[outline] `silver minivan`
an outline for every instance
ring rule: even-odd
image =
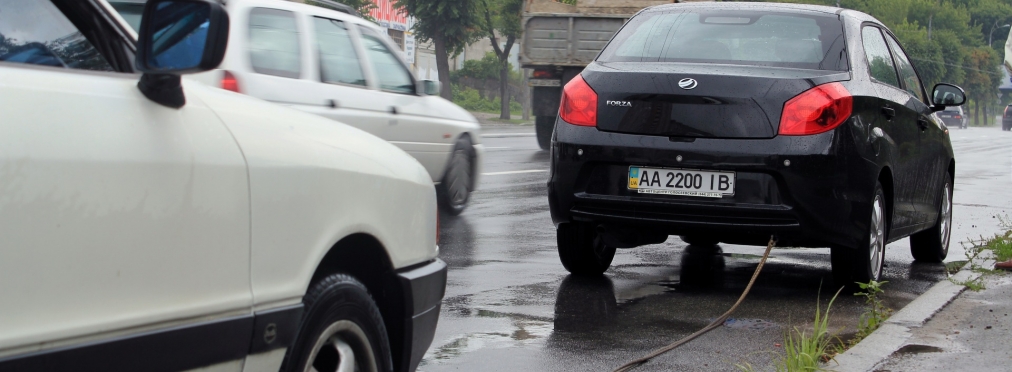
[[[460,107],[438,96],[439,84],[434,81],[416,79],[385,29],[355,14],[288,1],[276,0],[230,0],[225,4],[231,20],[227,52],[219,69],[194,76],[198,80],[230,90],[326,117],[353,126],[389,141],[417,159],[426,169],[435,184],[442,210],[451,215],[459,215],[467,205],[471,192],[476,188],[484,150],[481,144],[480,126],[474,116]],[[114,0],[109,1],[134,28],[138,29],[144,0]]]

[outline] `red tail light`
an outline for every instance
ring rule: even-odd
[[[534,70],[532,74],[533,79],[534,78],[551,78],[556,77],[554,73],[548,70]]]
[[[576,75],[564,88],[560,108],[560,117],[565,121],[573,125],[586,126],[596,126],[597,120],[598,95],[585,81],[581,75]]]
[[[827,132],[839,126],[851,116],[853,109],[853,98],[843,85],[839,83],[830,83],[817,86],[796,96],[785,103],[780,122],[779,135],[812,135]]]
[[[234,75],[228,71],[224,71],[224,74],[221,83],[221,88],[227,90],[235,92],[240,93],[238,82]]]
[[[960,119],[963,118],[959,115],[954,115],[953,117],[956,119]]]

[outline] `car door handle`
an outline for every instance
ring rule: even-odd
[[[928,124],[926,120],[922,119],[918,119],[918,124],[919,128],[923,131],[928,129]]]
[[[328,106],[333,109],[335,109],[339,107],[339,105],[337,101],[333,99],[331,99],[327,101],[327,106]]]
[[[389,113],[395,115],[399,114],[398,113],[398,111],[396,107],[395,106],[391,106],[389,109]]]
[[[882,112],[886,117],[888,120],[892,120],[896,115],[896,110],[888,106],[884,106],[883,108],[882,106]]]

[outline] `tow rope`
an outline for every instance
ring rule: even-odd
[[[750,291],[776,242],[776,236],[771,236],[765,252],[747,286],[735,304],[724,314],[702,329],[675,342],[656,350],[649,354],[638,359],[629,362],[615,369],[614,372],[624,372],[629,371],[649,361],[654,358],[670,351],[685,344],[702,335],[722,325],[727,319],[739,306],[744,300]]]

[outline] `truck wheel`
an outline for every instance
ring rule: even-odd
[[[938,217],[936,225],[929,229],[912,235],[910,239],[911,252],[916,261],[935,263],[939,263],[943,261],[947,255],[951,232],[952,212],[952,188],[950,180],[946,180],[942,191]]]
[[[557,231],[558,254],[562,263],[566,270],[575,275],[592,276],[600,275],[608,269],[614,257],[616,248],[605,245],[591,224],[572,222],[559,224]]]
[[[443,211],[449,215],[454,216],[460,215],[466,207],[469,200],[470,193],[473,189],[473,163],[474,155],[472,143],[465,136],[457,140],[448,165],[441,182],[437,187],[437,197]]]
[[[321,280],[311,287],[303,299],[305,308],[302,323],[293,346],[288,350],[281,371],[299,372],[320,371],[346,371],[379,372],[391,371],[393,367],[390,348],[384,323],[379,311],[364,285],[348,275],[334,274]]]
[[[835,283],[842,286],[853,287],[855,283],[866,283],[873,280],[880,280],[884,265],[887,219],[885,196],[881,184],[877,183],[871,205],[870,219],[867,232],[863,236],[861,246],[855,248],[847,247],[831,247],[832,271]]]
[[[551,137],[554,129],[555,121],[555,117],[551,116],[536,116],[535,121],[536,136],[540,149],[546,150],[550,148],[551,144]]]

